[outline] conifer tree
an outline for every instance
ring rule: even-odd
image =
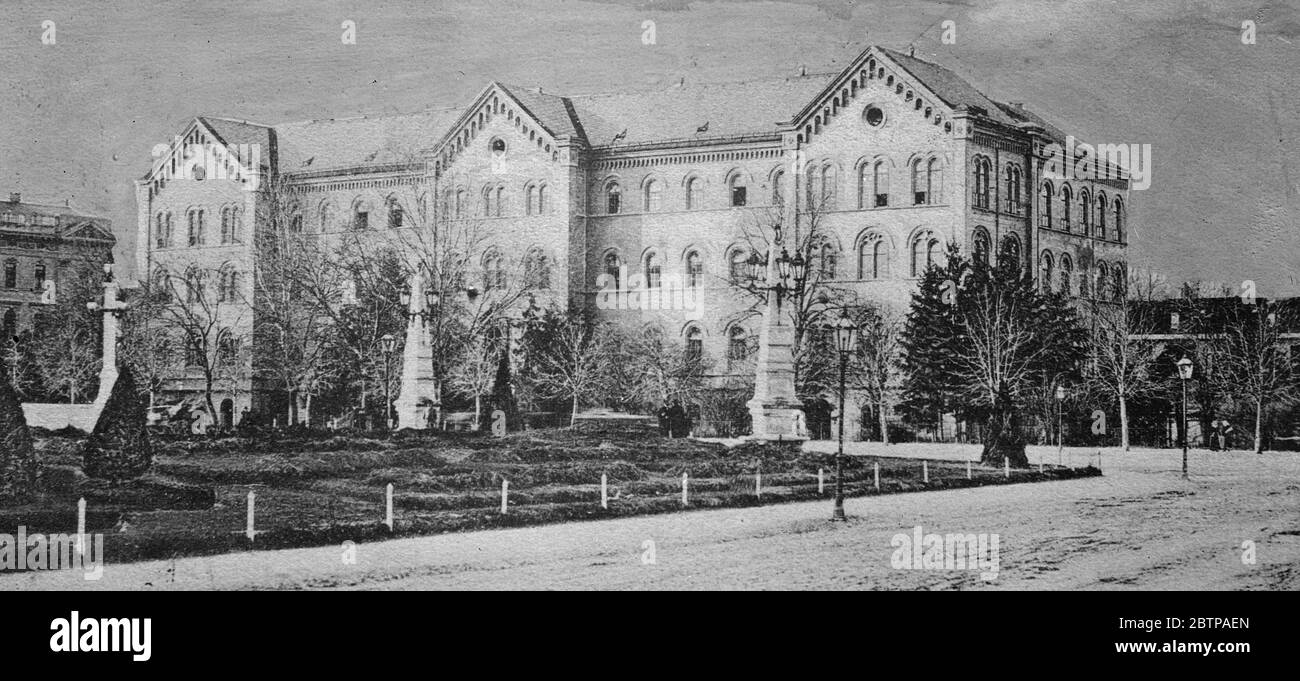
[[[17,397],[7,379],[0,374],[0,503],[24,503],[31,500],[36,491],[37,467],[33,442]]]
[[[118,482],[139,477],[148,470],[152,462],[152,449],[146,425],[145,407],[137,390],[130,368],[123,368],[100,415],[93,431],[83,448],[83,471],[90,477]]]

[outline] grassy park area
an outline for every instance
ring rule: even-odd
[[[216,504],[186,508],[184,503],[154,511],[106,497],[88,503],[88,531],[104,533],[106,561],[114,563],[236,551],[358,542],[385,538],[660,513],[826,499],[834,492],[834,456],[745,443],[731,448],[719,443],[612,432],[580,432],[558,429],[529,431],[500,438],[466,433],[403,433],[370,437],[362,435],[163,440],[148,478],[156,489],[212,490]],[[983,485],[1045,481],[1100,474],[1092,468],[1011,469],[971,466],[961,462],[881,457],[850,457],[845,466],[845,492],[851,496],[937,490]],[[75,532],[76,494],[49,492],[39,505],[0,510],[4,525],[27,525],[29,532]],[[38,453],[46,480],[77,477],[79,438],[46,433],[36,435]],[[248,492],[255,493],[255,540],[246,539]],[[393,485],[393,529],[384,525],[387,487]],[[502,513],[502,481],[508,481],[507,509]],[[602,507],[601,474],[607,476],[606,505]],[[687,502],[682,504],[683,473],[686,477]]]

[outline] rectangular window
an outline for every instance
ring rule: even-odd
[[[16,288],[17,284],[17,263],[11,261],[4,264],[4,287],[8,289]]]
[[[927,192],[923,191],[914,192],[914,205],[925,205],[927,202]]]
[[[881,193],[875,195],[875,207],[888,207],[888,194]]]

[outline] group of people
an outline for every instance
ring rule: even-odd
[[[679,400],[674,400],[671,406],[665,405],[660,407],[656,414],[661,435],[671,438],[687,437],[691,430],[691,421],[689,415]]]

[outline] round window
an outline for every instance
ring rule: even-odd
[[[492,140],[491,145],[491,151],[496,155],[504,154],[506,150],[506,145],[503,139],[497,138]]]
[[[882,109],[875,105],[868,105],[864,111],[863,116],[865,121],[870,125],[874,127],[878,127],[882,125],[885,119],[885,115]]]

